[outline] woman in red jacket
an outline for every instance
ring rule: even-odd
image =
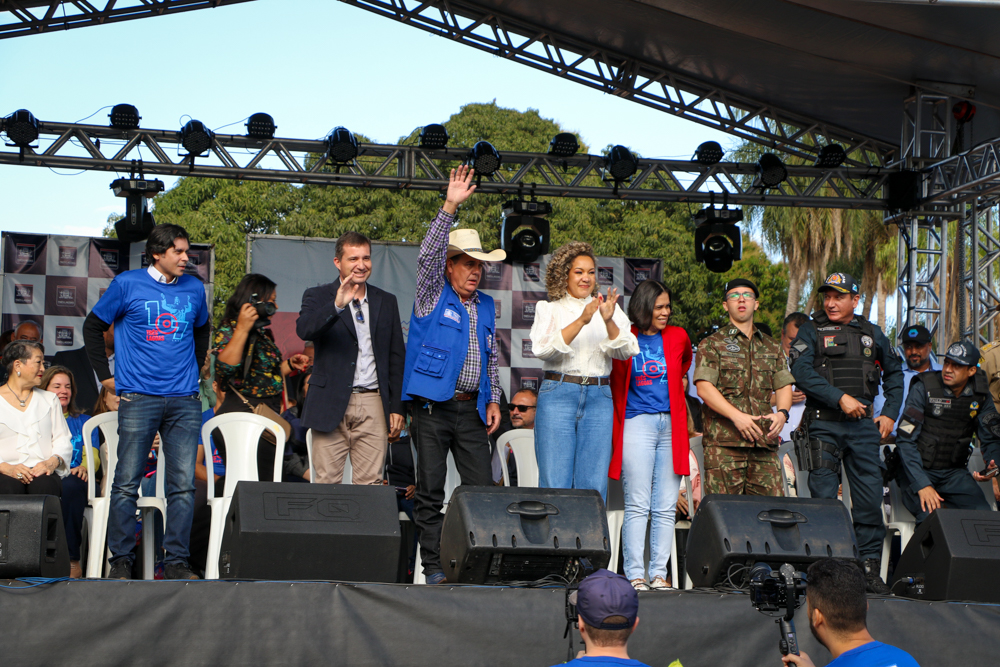
[[[680,477],[689,473],[689,448],[686,404],[682,382],[691,364],[692,348],[689,337],[682,328],[667,325],[671,310],[671,292],[661,281],[647,280],[638,285],[629,303],[628,315],[641,352],[628,361],[614,360],[610,377],[614,407],[613,452],[608,476],[622,479],[625,499],[623,545],[626,576],[637,590],[666,589],[667,566],[672,545],[675,513]],[[649,579],[647,584],[643,559],[647,519],[651,515]]]

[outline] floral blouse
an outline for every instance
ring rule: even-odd
[[[215,376],[220,388],[225,392],[230,382],[244,397],[265,398],[274,396],[282,393],[283,381],[281,372],[282,354],[275,342],[271,331],[265,328],[258,330],[257,339],[252,351],[253,358],[246,379],[243,378],[243,366],[223,363],[218,358],[218,351],[226,347],[233,336],[235,325],[228,321],[215,332],[213,347],[215,351]]]

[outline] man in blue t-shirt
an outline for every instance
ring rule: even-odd
[[[203,283],[185,273],[189,247],[188,235],[181,226],[167,224],[155,226],[146,243],[146,256],[152,264],[146,269],[129,270],[116,277],[85,320],[84,337],[88,355],[101,383],[120,397],[118,460],[111,490],[108,543],[112,555],[110,578],[131,579],[135,538],[135,517],[139,486],[156,432],[161,436],[161,455],[165,456],[167,505],[170,513],[164,537],[164,577],[170,579],[197,579],[189,565],[189,539],[194,505],[194,473],[202,410],[198,387],[198,375],[209,348],[210,324]],[[116,341],[115,375],[111,376],[102,333],[114,325]]]
[[[580,584],[576,596],[577,623],[585,648],[575,659],[564,664],[575,667],[647,667],[644,663],[628,658],[627,642],[638,624],[638,593],[625,577],[602,568],[585,578]]]
[[[807,570],[807,607],[811,632],[830,652],[833,658],[826,667],[920,667],[911,655],[900,649],[874,640],[867,629],[866,620],[868,605],[865,576],[857,565],[848,561],[826,558],[814,562]],[[814,663],[805,652],[798,655],[788,654],[781,659],[786,666],[813,667]]]

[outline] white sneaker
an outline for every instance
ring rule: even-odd
[[[635,579],[630,582],[633,587],[636,591],[649,591],[650,587],[647,583],[645,579]]]

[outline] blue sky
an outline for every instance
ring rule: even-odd
[[[339,124],[379,142],[395,142],[414,128],[446,119],[469,102],[490,102],[524,111],[531,107],[578,135],[596,151],[609,144],[625,144],[647,157],[690,157],[698,143],[713,139],[727,147],[737,144],[734,138],[702,126],[458,44],[344,4],[327,0],[259,0],[239,5],[0,41],[0,57],[6,65],[0,88],[0,115],[25,107],[42,121],[80,121],[103,107],[125,102],[138,106],[144,128],[175,130],[189,115],[216,129],[234,122],[224,133],[243,134],[242,119],[259,110],[273,115],[281,137],[321,138]],[[109,214],[124,211],[123,200],[114,198],[108,186],[115,176],[103,171],[61,176],[48,168],[0,166],[0,228],[7,231],[100,235]],[[85,122],[106,125],[109,109],[104,109]]]

